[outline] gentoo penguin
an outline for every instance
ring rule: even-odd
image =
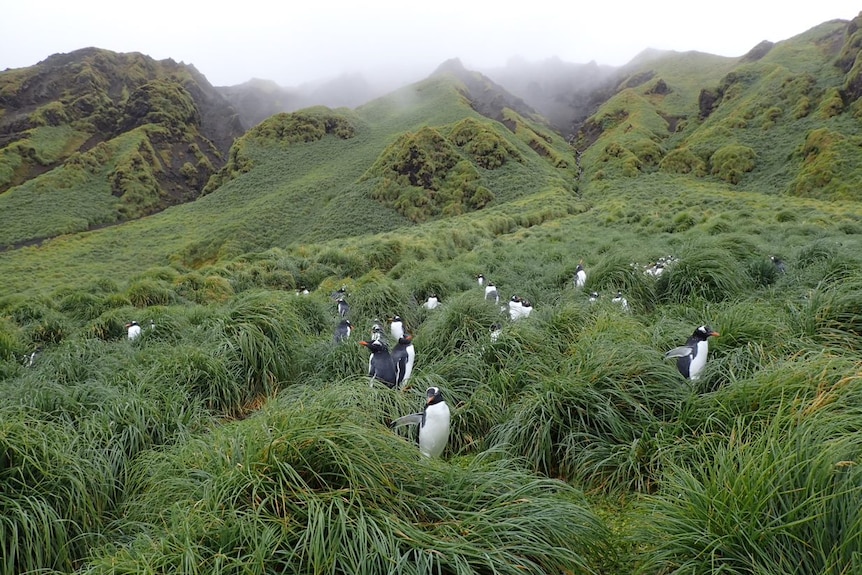
[[[339,298],[335,301],[337,301],[337,312],[340,318],[346,318],[350,311],[350,307],[348,303],[343,298]]]
[[[331,295],[331,299],[336,301],[346,296],[347,289],[346,286],[341,286],[338,290],[334,291]]]
[[[623,295],[621,290],[618,290],[617,294],[612,300],[612,302],[621,306],[624,311],[629,311],[629,306],[627,300]]]
[[[484,294],[485,300],[493,300],[495,304],[499,303],[499,295],[496,286],[492,282],[488,282],[484,289]]]
[[[521,318],[523,314],[522,315],[523,306],[521,298],[517,295],[513,295],[510,299],[508,303],[508,310],[509,316],[512,321],[515,321]]]
[[[399,339],[403,338],[405,333],[404,328],[403,320],[400,316],[396,315],[390,319],[390,332],[394,341],[398,341]]]
[[[299,295],[308,295],[309,291],[306,286],[302,285],[297,291],[296,294]]]
[[[384,343],[378,340],[373,340],[369,342],[359,341],[360,345],[367,347],[371,353],[369,360],[369,371],[368,375],[373,379],[377,379],[391,388],[395,387],[397,379],[396,369],[388,348]]]
[[[426,301],[423,305],[426,309],[432,310],[437,308],[440,304],[439,298],[433,293],[429,295]]]
[[[590,303],[595,303],[599,298],[599,293],[594,291],[590,293],[589,300]]]
[[[485,278],[483,274],[479,274],[475,277],[477,278],[477,282],[480,287],[483,287],[485,282]]]
[[[780,274],[785,274],[786,268],[784,262],[779,258],[771,254],[770,259],[773,263],[777,272]]]
[[[533,309],[533,307],[530,301],[526,299],[521,299],[521,317],[524,318],[529,317],[529,316]]]
[[[576,289],[580,289],[585,286],[586,278],[586,273],[582,265],[579,263],[576,268],[576,271],[574,279],[574,284]]]
[[[134,340],[140,337],[142,329],[136,320],[126,324],[128,339],[130,340]]]
[[[419,450],[425,456],[431,458],[441,456],[448,442],[450,422],[450,410],[442,396],[440,389],[436,387],[429,387],[426,392],[426,402],[423,412],[402,416],[391,423],[390,427],[394,429],[400,426],[414,424],[419,425]]]
[[[155,329],[155,323],[153,319],[150,319],[149,327],[150,331],[154,331]]]
[[[41,346],[37,346],[30,354],[24,356],[23,361],[25,367],[30,368],[34,366],[36,359],[37,355],[41,352],[42,348]]]
[[[686,378],[695,381],[706,364],[708,351],[708,338],[711,336],[718,336],[720,334],[707,325],[702,325],[696,329],[683,346],[677,347],[669,351],[665,354],[665,358],[677,358],[677,367],[681,374]]]
[[[334,335],[334,342],[339,343],[349,339],[352,331],[352,326],[351,322],[347,319],[342,319],[336,327]]]
[[[395,365],[396,373],[396,386],[400,388],[408,381],[412,373],[413,366],[415,361],[415,348],[412,342],[412,336],[408,334],[398,340],[391,353],[392,359]]]
[[[501,325],[499,323],[495,323],[490,326],[490,340],[495,343],[499,338],[502,333]]]
[[[387,339],[385,333],[381,324],[379,321],[374,321],[376,322],[372,325],[371,334],[371,341],[379,341],[386,345],[388,345]]]

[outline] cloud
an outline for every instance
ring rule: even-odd
[[[133,4],[99,0],[82,0],[75,3],[45,0],[37,5],[18,1],[5,7],[0,27],[0,69],[30,66],[52,54],[92,46],[123,52],[141,52],[157,59],[170,58],[195,65],[215,85],[239,84],[253,77],[272,79],[285,87],[354,72],[374,74],[413,74],[417,79],[426,76],[442,61],[458,56],[469,69],[501,66],[515,56],[534,61],[556,56],[567,62],[622,65],[647,47],[682,51],[695,50],[727,56],[740,56],[762,40],[781,41],[830,19],[856,17],[845,0],[823,0],[805,5],[805,10],[778,9],[769,3],[731,0],[721,4],[675,0],[649,3],[641,1],[596,2],[449,0],[430,2],[348,2],[343,0],[270,4],[259,0],[195,2],[158,0]]]

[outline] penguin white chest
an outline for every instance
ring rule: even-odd
[[[440,402],[427,407],[425,411],[425,420],[419,431],[419,448],[421,453],[427,457],[439,457],[443,452],[448,442],[450,422],[450,411],[446,402]]]
[[[698,378],[706,363],[708,352],[708,340],[702,340],[697,343],[693,356],[690,356],[689,377],[693,381]]]

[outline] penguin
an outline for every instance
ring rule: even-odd
[[[589,298],[589,302],[591,303],[595,303],[598,301],[599,297],[599,293],[594,291],[590,293]]]
[[[396,368],[387,346],[382,342],[378,340],[374,340],[367,342],[363,340],[358,343],[368,348],[371,353],[369,360],[369,371],[368,375],[372,378],[372,385],[375,378],[391,388],[395,388],[397,380]]]
[[[779,274],[783,274],[787,271],[784,263],[781,259],[774,255],[771,255],[770,258],[774,265],[776,270]]]
[[[621,306],[624,311],[629,311],[629,306],[627,300],[623,295],[621,290],[618,290],[617,294],[612,300],[612,302]]]
[[[521,298],[517,295],[513,295],[508,303],[508,310],[509,316],[512,321],[515,321],[519,319],[523,316],[522,312],[523,306]]]
[[[405,425],[415,424],[419,426],[419,449],[421,454],[429,458],[439,457],[443,452],[447,444],[450,430],[450,410],[443,397],[439,387],[429,387],[426,392],[426,403],[422,412],[403,416],[389,424],[392,429]]]
[[[303,285],[297,290],[296,295],[307,295],[310,293],[306,286]]]
[[[346,296],[347,288],[343,284],[338,290],[334,291],[331,295],[331,299],[336,301]]]
[[[348,303],[342,298],[337,299],[337,312],[340,318],[346,318],[350,311],[350,307]]]
[[[576,271],[574,279],[575,289],[581,289],[585,286],[586,278],[586,273],[581,263],[579,263],[576,268]]]
[[[708,338],[712,336],[718,337],[720,334],[707,325],[702,325],[695,329],[691,337],[686,341],[685,345],[677,347],[669,351],[665,354],[665,358],[677,358],[677,366],[680,373],[687,379],[694,380],[698,379],[699,375],[706,363],[708,351]]]
[[[432,310],[437,308],[440,304],[439,299],[436,294],[432,293],[423,305],[427,309]]]
[[[126,324],[128,338],[130,341],[135,340],[140,337],[142,329],[136,320],[131,322]]]
[[[493,300],[495,304],[499,304],[499,295],[495,285],[489,281],[484,290],[484,294],[485,300]]]
[[[155,331],[155,323],[153,319],[150,319],[149,328],[150,331]]]
[[[403,320],[400,316],[396,315],[390,319],[390,332],[394,341],[398,341],[399,339],[403,338],[405,333],[404,328]]]
[[[530,301],[526,299],[521,299],[521,317],[526,318],[532,313],[533,307]]]
[[[42,346],[37,346],[31,353],[23,357],[23,363],[25,367],[30,368],[34,366],[36,359],[38,355],[42,350]]]
[[[346,340],[350,337],[352,330],[352,326],[351,322],[347,319],[342,319],[336,327],[334,335],[334,343],[340,343]]]
[[[490,333],[489,335],[491,342],[496,342],[499,338],[502,333],[501,325],[499,323],[495,323],[490,326]]]
[[[485,278],[483,274],[479,274],[475,277],[477,278],[477,282],[480,287],[483,287],[485,282]]]
[[[391,355],[396,371],[396,386],[401,388],[410,378],[415,360],[415,348],[412,342],[412,336],[407,333],[404,337],[399,338],[398,342],[393,348]]]
[[[372,326],[371,332],[371,341],[379,341],[388,346],[388,342],[385,333],[381,324],[378,319]]]

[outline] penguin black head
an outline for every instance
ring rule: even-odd
[[[720,334],[707,325],[702,325],[695,329],[692,337],[701,340],[706,340],[712,336],[718,337]]]
[[[403,321],[401,317],[397,315],[395,315],[389,320],[392,322],[401,322]]]
[[[441,390],[437,387],[429,387],[426,391],[426,405],[433,405],[444,401]]]
[[[384,351],[388,351],[387,346],[381,341],[376,339],[369,341],[360,341],[359,344],[366,347],[373,353],[378,353]]]
[[[510,301],[515,302],[521,302],[521,298],[517,295],[513,295]]]
[[[583,266],[579,263],[576,267],[576,273],[577,271],[581,271],[583,270]]]

